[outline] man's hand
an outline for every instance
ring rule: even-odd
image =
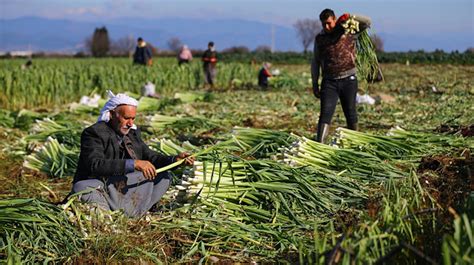
[[[143,172],[144,177],[149,180],[153,180],[155,178],[156,174],[156,170],[154,166],[151,162],[144,160],[134,160],[134,164],[135,170],[137,170]]]
[[[317,87],[313,87],[313,93],[316,98],[320,98],[320,92],[319,87],[315,86]]]
[[[194,157],[190,157],[190,154],[186,152],[184,152],[177,155],[176,160],[179,161],[183,159],[185,159],[185,164],[191,166],[194,164],[194,159],[195,161]]]
[[[350,14],[349,13],[345,13],[339,17],[336,23],[336,24],[340,24],[345,22],[346,21],[350,18]]]

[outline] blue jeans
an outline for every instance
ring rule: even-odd
[[[322,81],[320,95],[321,110],[319,120],[319,124],[325,123],[330,124],[336,108],[339,99],[341,100],[341,104],[348,126],[358,122],[356,107],[356,96],[358,88],[357,76],[353,75],[348,77],[340,79],[323,79]]]

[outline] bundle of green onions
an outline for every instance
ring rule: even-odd
[[[244,181],[248,178],[248,174],[245,169],[245,163],[241,162],[227,163],[212,163],[197,161],[195,161],[192,172],[187,171],[183,175],[183,180],[180,185],[175,186],[178,191],[177,196],[178,200],[188,200],[187,195],[196,195],[206,197],[211,196],[215,198],[231,198],[230,193],[234,194],[234,197],[238,197],[241,195],[241,191],[247,191],[252,188],[246,187],[236,188],[240,186],[245,186]],[[247,202],[252,202],[244,198],[241,199]]]
[[[161,104],[159,99],[148,97],[141,97],[138,102],[137,112],[148,112],[155,111],[159,110]]]
[[[397,168],[385,162],[375,155],[351,149],[339,148],[334,146],[330,146],[302,137],[298,137],[298,140],[291,147],[283,149],[284,155],[284,162],[294,166],[310,166],[322,172],[332,171],[352,178],[371,182],[375,180],[386,180],[392,178],[402,177],[403,173]]]
[[[198,101],[210,101],[212,97],[212,94],[208,92],[190,91],[186,91],[188,92],[178,92],[174,94],[174,99],[178,99],[183,103],[190,103]]]
[[[289,223],[252,223],[244,222],[242,218],[231,216],[222,208],[214,208],[210,212],[209,208],[193,207],[190,212],[188,207],[183,207],[169,213],[170,215],[160,219],[152,219],[151,224],[154,230],[181,235],[181,238],[189,238],[195,240],[179,240],[187,253],[181,257],[180,262],[197,262],[196,257],[202,257],[201,261],[205,263],[213,258],[227,263],[229,260],[238,263],[246,263],[250,261],[259,263],[274,262],[280,254],[286,257],[288,253],[296,253],[300,251],[306,253],[314,251],[315,246],[323,245],[325,240],[317,240],[314,227],[326,221],[315,215],[310,228],[305,228]],[[310,253],[308,257],[314,257]],[[316,257],[312,261],[318,260]]]
[[[389,136],[377,135],[346,129],[341,127],[336,129],[336,144],[341,148],[353,149],[373,154],[382,159],[400,159],[407,160],[416,159],[418,154],[423,153],[419,145],[412,145],[405,140]]]
[[[196,162],[192,171],[184,173],[181,183],[177,185],[174,195],[178,202],[187,202],[199,199],[203,204],[212,209],[224,209],[230,216],[243,218],[248,221],[270,222],[281,221],[292,221],[298,224],[303,224],[315,214],[322,215],[330,214],[349,205],[354,206],[367,198],[366,187],[347,178],[341,178],[333,174],[323,174],[303,168],[293,168],[272,160],[242,160],[238,161]]]
[[[65,262],[72,256],[79,253],[83,245],[80,235],[76,229],[68,220],[68,218],[64,211],[54,205],[34,199],[8,199],[4,200],[0,200],[0,258],[5,257],[8,264],[13,264],[21,260],[21,263],[34,263]]]
[[[33,122],[46,116],[45,114],[25,109],[21,109],[18,113],[15,119],[15,122],[14,127],[26,130],[28,130]]]
[[[15,120],[10,111],[2,109],[0,109],[0,127],[12,128],[14,126]]]
[[[84,114],[97,115],[101,112],[100,111],[99,107],[90,106],[82,104],[76,102],[72,102],[74,103],[69,104],[69,109],[68,107],[69,112],[76,114]],[[104,104],[101,105],[105,105],[105,102]]]
[[[198,147],[193,145],[188,141],[183,142],[181,146],[170,140],[165,138],[161,139],[151,139],[150,147],[151,147],[160,152],[166,155],[176,155],[180,153],[187,152],[194,152],[199,149],[198,148]]]
[[[154,129],[160,131],[166,130],[170,130],[173,132],[184,132],[188,133],[193,132],[197,134],[212,130],[217,129],[222,127],[221,123],[214,120],[202,117],[188,117],[168,116],[157,114],[148,117],[148,125]]]
[[[234,127],[232,133],[233,134],[232,139],[233,143],[237,145],[241,150],[243,152],[242,156],[251,156],[257,158],[269,158],[272,156],[278,155],[281,147],[290,146],[292,142],[294,142],[296,138],[292,135],[286,132],[266,129],[247,128],[239,127]]]
[[[360,31],[359,27],[359,23],[354,15],[351,15],[342,25],[347,35],[348,34],[357,34],[357,40],[356,45],[357,53],[356,60],[357,74],[360,80],[376,80],[378,75],[381,73],[374,45],[371,39],[367,30]]]
[[[68,148],[59,143],[57,139],[50,137],[48,137],[44,145],[30,155],[26,156],[23,165],[26,168],[45,173],[50,176],[60,178],[73,175],[76,169],[79,156],[79,150],[76,148]]]
[[[431,133],[425,132],[412,132],[403,130],[402,128],[397,127],[391,129],[387,136],[377,135],[341,128],[336,128],[336,142],[339,147],[344,148],[348,148],[361,151],[372,154],[382,159],[410,161],[418,161],[420,157],[440,153],[460,148],[467,148],[474,151],[474,140],[457,136]]]
[[[299,78],[293,75],[292,75],[285,73],[283,74],[278,76],[274,76],[269,79],[269,85],[274,88],[296,88],[300,86],[301,86],[301,84]]]
[[[24,138],[27,142],[45,142],[48,137],[52,137],[58,140],[62,144],[66,145],[70,147],[79,147],[80,141],[80,136],[83,128],[79,125],[71,123],[59,123],[49,118],[44,118],[44,119],[36,121],[30,131],[29,135]]]
[[[467,148],[473,151],[474,147],[474,139],[471,137],[462,137],[461,135],[441,134],[429,132],[423,132],[407,131],[402,128],[398,127],[393,127],[388,133],[389,136],[400,140],[401,142],[402,139],[408,141],[411,145],[416,144],[420,145],[424,149],[423,152],[435,153],[439,153],[446,152],[447,148],[453,149],[458,148]]]

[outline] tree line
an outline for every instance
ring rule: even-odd
[[[258,46],[256,49],[252,50],[245,46],[237,46],[229,47],[220,51],[220,58],[227,61],[250,62],[259,62],[270,61],[276,63],[305,64],[310,62],[312,57],[312,46],[316,34],[321,31],[321,25],[319,20],[311,19],[301,19],[296,21],[294,27],[304,49],[304,53],[296,52],[271,52],[271,47],[266,45]],[[384,52],[384,41],[378,36],[374,34],[371,38],[378,55],[379,61],[383,63],[441,63],[464,64],[474,64],[474,48],[470,48],[463,52],[456,51],[449,53],[439,50],[432,52],[426,52],[422,50],[405,52]],[[79,52],[74,57],[86,57],[90,56],[97,57],[115,57],[132,56],[137,41],[131,36],[127,36],[114,40],[110,39],[106,26],[95,29],[91,37],[87,38],[85,42],[86,52]],[[173,37],[167,41],[168,50],[160,51],[150,43],[146,44],[151,48],[153,55],[166,56],[175,56],[179,51],[183,45],[182,41],[177,37]],[[205,50],[191,50],[195,56],[200,56]],[[46,55],[38,53],[33,55],[35,57],[41,57]],[[3,57],[9,57],[8,54]]]
[[[95,57],[101,57],[113,55],[126,55],[130,56],[135,46],[135,39],[131,36],[127,36],[112,42],[105,26],[100,28],[96,28],[92,36],[86,40],[85,45],[89,53]],[[305,54],[314,42],[315,35],[320,32],[322,28],[319,20],[306,18],[297,20],[295,24],[293,25],[304,49]],[[182,41],[178,37],[174,37],[168,40],[167,45],[170,51],[176,53],[180,50],[183,45]],[[222,50],[222,52],[229,53],[245,53],[252,52],[245,46],[235,46]],[[378,35],[373,35],[372,40],[377,51],[383,51],[383,41]],[[263,45],[258,47],[253,51],[257,52],[265,52],[271,50],[270,46]],[[158,49],[148,42],[154,54],[158,53]]]

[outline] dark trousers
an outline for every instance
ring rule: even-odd
[[[325,123],[330,124],[339,99],[341,100],[341,105],[348,125],[357,123],[358,122],[356,107],[356,96],[358,88],[357,76],[353,75],[348,77],[340,79],[323,79],[322,81],[320,95],[321,111],[320,113],[319,124]]]
[[[217,71],[216,67],[210,64],[204,66],[205,82],[207,84],[214,85],[214,83]]]

